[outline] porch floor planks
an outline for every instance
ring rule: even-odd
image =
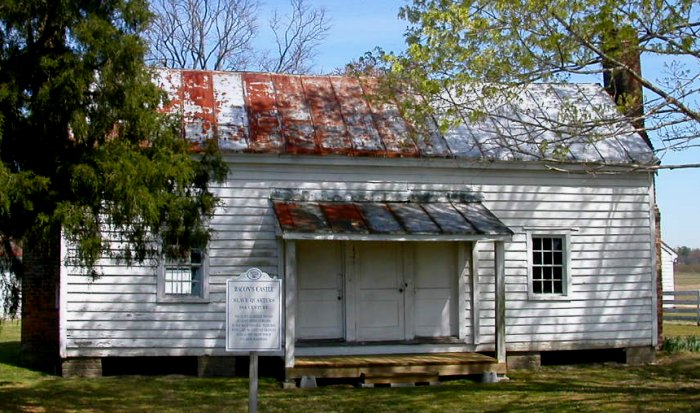
[[[287,368],[287,379],[296,379],[306,376],[313,376],[319,378],[349,378],[397,377],[415,375],[432,376],[467,375],[471,374],[492,373],[505,374],[506,368],[504,363],[499,364],[496,359],[479,353],[428,353],[424,354],[359,355],[341,356],[304,356],[296,358],[294,368]]]

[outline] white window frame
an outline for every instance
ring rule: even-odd
[[[199,294],[166,294],[166,268],[171,261],[162,256],[159,265],[157,277],[157,301],[160,303],[209,303],[209,256],[206,248],[201,248],[202,257],[200,266],[201,270],[201,278],[200,282],[201,286]]]
[[[534,301],[555,301],[559,300],[563,301],[570,300],[572,289],[571,264],[571,240],[570,231],[562,230],[546,230],[538,231],[536,230],[527,232],[527,256],[528,260],[527,264],[528,284],[528,299]],[[562,248],[563,255],[562,260],[562,293],[534,293],[533,286],[534,281],[533,276],[533,237],[538,238],[561,238],[563,243]]]

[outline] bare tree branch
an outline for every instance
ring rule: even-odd
[[[150,52],[147,58],[150,64],[163,67],[223,70],[240,70],[248,67],[252,54],[252,42],[257,30],[256,20],[259,3],[255,0],[153,0],[151,6],[155,17],[150,28],[144,35],[150,46]]]
[[[272,72],[305,73],[310,71],[320,43],[327,36],[330,26],[324,8],[313,8],[303,0],[290,0],[291,12],[283,15],[276,9],[268,22],[274,38],[273,50],[261,51],[253,49],[253,42],[258,32],[256,21],[260,6],[259,0],[152,0],[151,7],[155,17],[150,28],[144,35],[150,46],[150,52],[147,57],[150,64],[163,67],[220,70],[241,70],[260,69]]]
[[[290,4],[292,9],[290,14],[281,16],[276,9],[269,22],[270,27],[274,34],[276,50],[273,57],[267,56],[262,62],[261,66],[263,70],[273,72],[296,73],[309,73],[312,61],[316,54],[317,47],[326,37],[330,27],[324,8],[312,8],[302,0],[291,0]]]

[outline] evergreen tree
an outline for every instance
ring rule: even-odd
[[[203,223],[216,207],[216,199],[207,186],[210,181],[223,179],[226,172],[213,142],[198,154],[192,154],[182,135],[179,121],[157,112],[165,95],[151,83],[151,75],[143,62],[146,47],[140,35],[147,27],[150,17],[146,0],[4,0],[0,5],[0,208],[0,236],[6,255],[11,254],[12,246],[21,242],[24,252],[23,267],[17,259],[12,266],[14,273],[28,280],[54,280],[61,262],[56,259],[61,233],[74,248],[75,264],[91,269],[100,257],[110,253],[131,263],[164,253],[172,256],[184,253],[193,245],[205,243],[210,234]],[[114,240],[120,241],[118,250],[111,247]],[[33,308],[23,308],[26,316]]]

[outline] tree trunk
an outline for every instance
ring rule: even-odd
[[[24,272],[21,280],[22,290],[22,308],[21,345],[22,361],[25,365],[59,375],[60,358],[59,351],[59,290],[60,286],[61,246],[60,230],[53,229],[45,239],[33,240],[28,240],[24,242],[23,261]]]
[[[662,261],[661,216],[658,206],[655,206],[653,212],[655,215],[655,220],[656,226],[655,230],[656,250],[655,252],[657,257],[656,273],[657,303],[657,322],[658,326],[657,333],[657,348],[660,348],[663,343],[663,288],[662,269],[663,265]]]
[[[625,114],[649,147],[653,149],[651,141],[646,132],[644,122],[643,85],[638,79],[631,75],[630,71],[641,75],[641,53],[638,42],[619,39],[618,31],[613,31],[609,36],[614,39],[614,47],[605,51],[625,67],[621,67],[607,59],[603,59],[603,83],[606,90],[613,98],[616,104],[625,108]]]

